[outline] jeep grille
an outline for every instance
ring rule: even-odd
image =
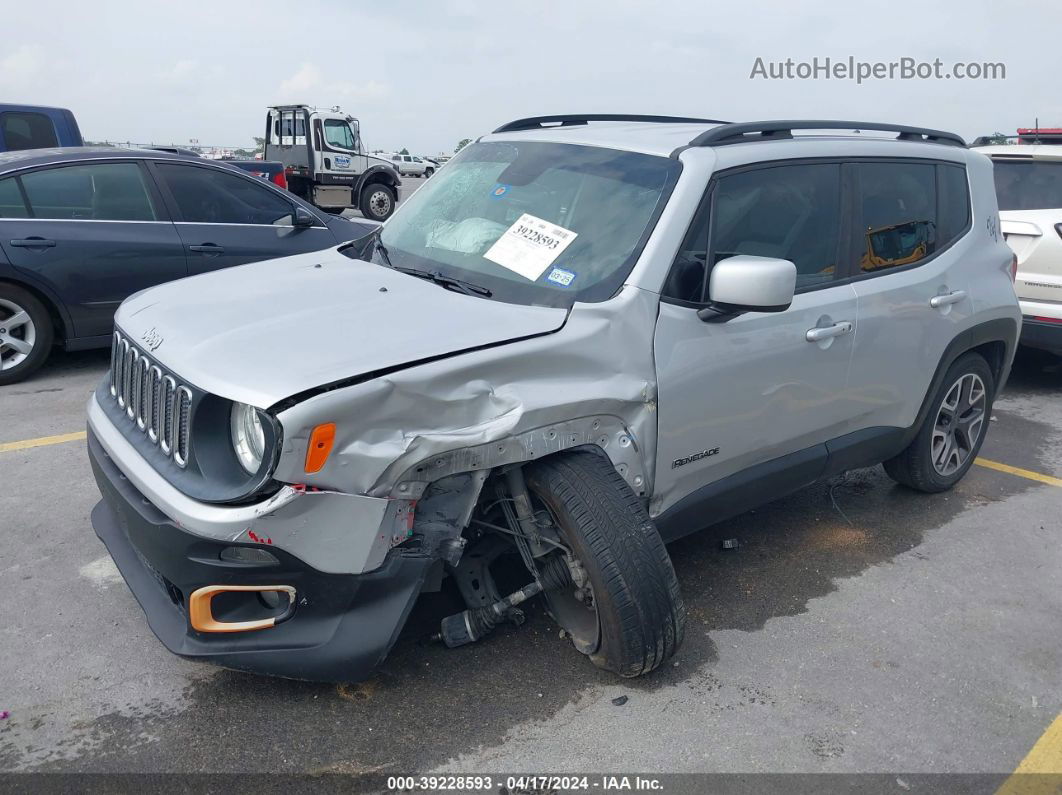
[[[119,332],[115,332],[113,337],[110,376],[110,393],[128,421],[128,427],[145,433],[150,441],[182,468],[188,464],[192,391],[163,369]]]

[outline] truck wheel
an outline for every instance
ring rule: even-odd
[[[536,509],[546,508],[574,559],[567,566],[581,571],[589,587],[546,590],[546,597],[551,613],[572,638],[573,644],[599,667],[629,678],[651,672],[674,653],[683,640],[686,612],[672,564],[662,540],[645,507],[606,457],[590,452],[570,452],[548,457],[526,468],[526,482]]]
[[[0,284],[0,385],[15,383],[22,380],[41,366],[50,354],[54,336],[54,329],[48,311],[35,296],[20,287],[9,284]]]
[[[360,199],[359,208],[364,216],[373,220],[384,221],[394,212],[396,202],[395,191],[390,187],[382,183],[373,183],[366,186],[362,191]]]
[[[430,168],[427,168],[424,173],[424,177],[426,178],[430,178],[434,173],[434,169]]]
[[[975,353],[966,353],[949,368],[941,385],[933,397],[930,410],[916,436],[904,451],[884,463],[885,472],[898,483],[926,493],[936,493],[950,489],[962,478],[973,464],[987,431],[995,392],[994,375],[983,357]]]

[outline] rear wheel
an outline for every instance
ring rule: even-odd
[[[967,353],[958,359],[948,370],[932,401],[930,410],[916,436],[905,450],[883,464],[887,474],[899,483],[923,492],[936,493],[952,488],[966,473],[973,464],[987,432],[995,390],[994,376],[985,359],[977,353]]]
[[[553,616],[572,638],[573,644],[599,667],[629,678],[650,672],[672,655],[683,641],[686,614],[675,573],[662,539],[643,505],[606,457],[590,452],[572,452],[549,457],[526,468],[527,485],[533,501],[547,510],[570,554],[564,562],[572,577],[568,588],[548,588],[545,595]]]
[[[50,353],[54,337],[54,331],[50,317],[45,307],[34,295],[16,285],[0,284],[0,385],[14,383],[23,379],[42,365]]]
[[[364,217],[379,221],[387,220],[394,211],[396,203],[396,197],[393,189],[389,186],[382,183],[373,183],[366,186],[362,191],[360,199],[359,207]]]

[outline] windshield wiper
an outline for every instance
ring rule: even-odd
[[[467,295],[489,298],[493,295],[492,291],[485,287],[443,275],[437,271],[426,271],[410,268],[390,266],[396,271],[427,280],[449,289],[454,289]]]
[[[378,232],[374,237],[374,251],[381,254],[387,266],[393,268],[389,255],[387,247],[382,242],[381,236]]]

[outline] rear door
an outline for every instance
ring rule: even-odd
[[[283,193],[249,176],[213,166],[161,161],[154,161],[151,166],[175,215],[178,232],[187,252],[189,273],[194,274],[266,259],[319,250],[333,245],[337,242],[328,227],[318,219],[312,227],[293,226],[295,203]]]
[[[920,160],[882,160],[852,164],[856,180],[854,253],[846,266],[851,272],[860,307],[851,378],[863,409],[859,427],[906,428],[913,423],[944,351],[972,310],[962,248],[955,245],[970,227],[971,218],[966,170],[959,164]]]
[[[111,333],[114,312],[121,301],[136,291],[188,275],[181,240],[141,163],[109,160],[43,168],[1,181],[0,194],[9,197],[0,213],[0,246],[11,264],[25,274],[28,281],[47,289],[67,307],[76,337],[97,337]],[[22,207],[15,206],[14,195],[22,197]]]

